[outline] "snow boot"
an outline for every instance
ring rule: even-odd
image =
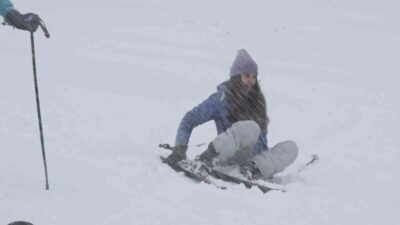
[[[214,162],[213,164],[214,159],[218,156],[218,154],[215,149],[212,143],[211,142],[208,146],[208,148],[202,153],[195,158],[195,161],[200,162],[199,170],[206,170],[207,172],[211,172],[211,171],[214,166]]]
[[[260,171],[257,167],[257,165],[252,161],[250,160],[240,166],[239,170],[241,175],[245,176],[243,177],[249,180],[254,180],[259,179],[263,176],[262,175]]]

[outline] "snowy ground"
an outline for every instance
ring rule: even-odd
[[[67,1],[15,1],[14,5],[22,12],[37,11],[46,21],[52,37],[46,40],[40,31],[36,33],[37,60],[50,181],[50,191],[45,190],[33,86],[29,34],[6,27],[0,27],[0,225],[16,220],[26,220],[38,225],[137,224],[260,224],[355,225],[399,224],[400,199],[399,163],[400,104],[395,99],[399,97],[400,21],[398,1],[322,0],[247,1],[242,3],[225,0],[216,1],[150,0],[88,0],[74,4]],[[291,181],[285,186],[287,193],[273,192],[263,195],[256,189],[247,190],[242,186],[233,186],[224,192],[206,184],[195,184],[159,163],[158,154],[167,155],[156,146],[160,143],[173,143],[177,126],[184,113],[212,93],[217,84],[227,79],[230,66],[239,48],[246,48],[259,64],[261,85],[267,97],[269,114],[271,118],[269,141],[271,145],[286,139],[296,140],[300,148],[299,161],[278,177]],[[195,129],[190,144],[209,142],[216,133],[213,123]],[[298,177],[289,173],[294,170],[314,152],[320,155],[321,161]],[[204,148],[192,147],[189,153],[193,157]]]

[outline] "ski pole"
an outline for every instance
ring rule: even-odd
[[[47,166],[45,150],[44,140],[42,122],[40,107],[39,93],[37,77],[36,68],[35,51],[34,40],[34,36],[33,32],[30,33],[31,37],[31,41],[32,57],[33,69],[34,81],[36,98],[37,110],[39,127],[41,144],[43,160],[44,164],[45,175],[46,183],[46,190],[49,190],[48,174],[47,170]]]
[[[157,147],[169,150],[174,151],[174,147],[167,143],[165,144],[159,144],[159,146]],[[191,146],[196,147],[200,147],[207,144],[208,143],[201,143],[199,144],[192,145],[188,145],[189,147]]]

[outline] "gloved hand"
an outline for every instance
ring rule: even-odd
[[[6,14],[4,18],[6,23],[19,29],[24,30],[31,32],[35,32],[40,24],[41,20],[39,16],[36,14],[32,13],[22,14],[16,10],[12,9]]]
[[[186,145],[178,145],[173,148],[173,152],[162,162],[169,164],[170,165],[174,165],[178,162],[182,160],[186,159],[186,155],[187,147]]]

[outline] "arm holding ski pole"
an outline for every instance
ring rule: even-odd
[[[22,30],[28,31],[32,33],[36,32],[39,26],[41,27],[46,37],[49,39],[50,35],[42,19],[38,15],[34,13],[30,13],[22,14],[17,10],[13,7],[12,3],[8,0],[0,0],[0,13],[4,18],[3,26],[4,25],[9,25],[15,28]]]
[[[30,32],[31,43],[32,57],[33,70],[35,90],[37,107],[38,119],[42,152],[43,159],[45,172],[46,186],[46,190],[49,190],[49,186],[47,169],[47,165],[45,151],[44,139],[41,114],[40,108],[39,93],[38,83],[36,69],[35,51],[34,38],[34,34],[40,25],[47,38],[51,37],[42,19],[36,14],[32,13],[22,14],[17,10],[13,6],[10,0],[0,0],[0,15],[4,17],[3,25],[9,25],[21,30],[24,30]]]

